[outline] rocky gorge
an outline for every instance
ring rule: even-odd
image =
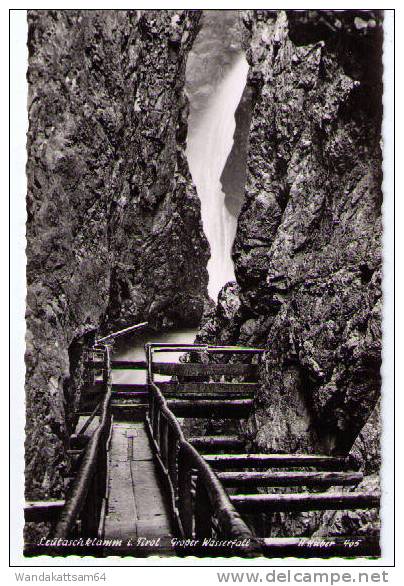
[[[381,95],[382,13],[375,11],[204,11],[50,11],[29,11],[29,101],[27,230],[26,495],[28,499],[62,498],[70,468],[68,443],[83,382],[83,349],[97,334],[147,319],[155,332],[186,326],[199,327],[198,342],[259,346],[266,349],[260,370],[260,386],[249,420],[239,430],[253,451],[348,454],[366,476],[358,488],[377,489],[380,465],[381,265],[382,206]],[[242,52],[249,64],[247,83],[235,115],[234,144],[221,175],[226,207],[238,220],[232,255],[236,280],[223,286],[216,304],[207,296],[209,245],[203,230],[200,201],[186,161],[186,136],[197,124],[217,85]],[[280,515],[265,520],[272,535],[317,535],[360,534],[378,525],[374,512],[350,512]],[[231,32],[231,42],[223,40],[222,27]]]

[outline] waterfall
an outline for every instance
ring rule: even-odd
[[[205,111],[198,125],[189,133],[187,143],[187,156],[190,169],[201,203],[201,211],[204,230],[211,248],[211,257],[208,263],[209,283],[209,294],[215,301],[220,290],[227,281],[235,280],[231,251],[236,231],[237,219],[226,209],[220,178],[233,144],[235,125],[234,115],[241,98],[246,82],[249,67],[243,53],[237,59],[227,75],[218,86]]]

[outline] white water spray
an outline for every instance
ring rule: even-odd
[[[240,101],[246,82],[249,67],[244,55],[240,55],[227,75],[218,87],[205,113],[198,126],[188,138],[187,145],[187,157],[191,173],[201,201],[201,211],[204,230],[211,248],[211,257],[208,263],[209,283],[208,290],[212,299],[216,300],[220,290],[227,281],[235,280],[233,263],[231,257],[231,251],[236,231],[237,219],[226,209],[220,178],[233,144],[233,139],[235,128],[235,111]]]

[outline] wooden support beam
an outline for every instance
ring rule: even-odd
[[[105,384],[103,380],[101,379],[96,379],[98,380],[94,380],[92,384],[85,387],[83,393],[84,394],[98,394],[104,391],[105,389]]]
[[[300,537],[278,538],[257,538],[261,545],[265,557],[270,558],[286,557],[309,558],[349,557],[380,556],[381,554],[380,545],[378,536],[366,537],[348,536],[346,537],[328,537],[314,538]]]
[[[65,504],[65,500],[48,500],[46,501],[26,501],[24,508],[24,517],[26,522],[32,522],[36,523],[45,522],[51,522],[58,521],[61,512]]]
[[[242,450],[245,446],[245,442],[237,436],[203,436],[199,437],[191,437],[187,440],[199,451],[209,450],[213,448],[215,449],[234,450]]]
[[[73,434],[70,437],[70,449],[73,450],[80,450],[85,448],[86,447],[89,440],[89,436],[85,435],[81,435]]]
[[[230,500],[240,513],[263,513],[286,512],[308,511],[321,510],[350,510],[376,508],[380,507],[380,495],[371,493],[299,493],[295,494],[247,494],[230,496]]]
[[[116,406],[136,406],[141,404],[144,405],[149,405],[144,395],[139,396],[135,395],[128,397],[123,396],[119,395],[112,396],[111,405]]]
[[[174,376],[203,376],[216,375],[239,376],[256,376],[258,371],[258,366],[250,364],[230,363],[219,364],[215,363],[201,364],[203,363],[174,363],[152,362],[152,372],[163,375]]]
[[[112,390],[114,393],[127,392],[148,392],[148,384],[126,384],[112,383]],[[94,394],[98,395],[98,394],[102,393],[105,387],[104,382],[100,380],[95,382],[94,384],[85,389],[83,395],[88,396]]]
[[[204,383],[200,382],[184,383],[180,383],[172,381],[157,381],[156,384],[166,397],[179,397],[183,395],[205,396],[212,399],[214,395],[219,395],[224,398],[229,397],[245,397],[252,398],[261,386],[257,383],[226,383],[216,382]]]
[[[233,487],[248,487],[252,486],[257,487],[294,486],[321,487],[357,485],[363,478],[363,474],[358,472],[259,472],[243,471],[241,472],[220,472],[217,474],[222,483],[226,486]]]
[[[67,450],[67,454],[71,457],[74,458],[79,457],[83,454],[84,450],[84,448],[80,449],[71,449]]]
[[[247,391],[234,393],[232,392],[227,392],[217,393],[213,388],[208,392],[184,392],[178,393],[174,388],[164,392],[166,399],[175,398],[186,400],[208,400],[206,401],[215,400],[225,400],[250,399],[254,396]],[[150,395],[148,391],[138,390],[119,390],[117,391],[113,391],[113,396],[122,399],[127,399],[146,398]],[[95,395],[91,396],[83,396],[83,403],[91,402],[96,400],[98,396]]]
[[[122,391],[118,392],[113,392],[112,399],[114,402],[119,401],[124,401],[131,400],[135,401],[137,400],[143,402],[147,401],[149,394],[148,392],[140,391]]]
[[[118,403],[112,402],[111,409],[114,419],[114,421],[136,421],[143,420],[146,413],[148,409],[148,404],[144,403]]]
[[[116,360],[112,360],[111,363],[111,368],[114,370],[146,370],[147,368],[147,362],[145,361],[136,361]]]
[[[146,401],[144,396],[136,397],[125,398],[118,395],[111,399],[111,408],[115,413],[119,413],[121,410],[128,409],[132,409],[135,413],[140,409],[142,410],[147,409],[149,405]],[[90,413],[84,409],[79,413],[79,417],[87,417]]]
[[[209,417],[232,418],[238,418],[247,417],[250,411],[252,404],[252,399],[246,399],[242,400],[182,400],[171,400],[167,401],[168,406],[174,413],[177,417]]]
[[[244,453],[246,454],[210,454],[204,455],[205,460],[212,466],[217,469],[240,468],[288,468],[311,467],[328,470],[342,470],[347,469],[348,465],[347,460],[342,457],[334,457],[322,455],[291,454]]]
[[[147,400],[149,393],[147,384],[112,384],[112,391],[113,397],[119,397],[119,399],[138,399]],[[94,408],[96,402],[102,397],[103,389],[103,385],[97,383],[103,381],[98,381],[93,385],[86,389],[81,398],[81,411],[89,411]]]

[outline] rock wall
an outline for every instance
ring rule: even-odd
[[[207,298],[207,262],[210,250],[202,231],[200,206],[184,155],[187,126],[187,104],[183,89],[187,55],[198,29],[199,11],[122,11],[50,10],[29,12],[29,96],[27,240],[26,457],[26,495],[28,499],[62,498],[70,464],[66,455],[73,411],[82,379],[81,350],[99,328],[109,329],[149,319],[154,328],[198,324]]]
[[[248,11],[243,14],[246,52],[251,67],[248,82],[254,99],[249,139],[245,200],[241,211],[233,253],[238,287],[227,287],[228,294],[239,297],[238,308],[226,325],[212,326],[216,336],[228,336],[228,327],[233,327],[233,338],[268,345],[265,363],[264,383],[249,430],[257,444],[268,449],[318,449],[319,445],[328,451],[343,452],[350,448],[377,401],[380,389],[381,227],[381,46],[380,17],[371,13],[316,12]]]
[[[199,338],[224,343],[260,344],[268,348],[261,372],[262,385],[245,432],[253,448],[263,451],[347,454],[356,440],[352,453],[366,474],[376,474],[380,462],[379,449],[377,403],[380,393],[381,337],[381,152],[380,143],[382,82],[381,77],[382,26],[380,13],[360,11],[247,11],[243,13],[245,51],[250,65],[248,82],[253,101],[248,150],[245,195],[233,251],[237,283],[223,288],[216,310],[207,315]],[[297,532],[307,531],[308,522],[318,527],[315,516],[308,515],[306,521],[291,522]],[[332,534],[331,519],[325,522]],[[368,485],[378,481],[371,476]],[[370,416],[372,424],[364,427]]]
[[[381,312],[381,159],[380,138],[381,116],[381,18],[373,13],[292,11],[287,14],[247,13],[244,20],[247,31],[247,54],[251,67],[249,83],[255,87],[256,96],[251,128],[245,203],[242,210],[234,250],[234,257],[242,304],[253,315],[267,315],[269,320],[265,386],[258,400],[266,406],[256,410],[257,419],[284,414],[278,426],[261,422],[255,432],[257,443],[271,449],[317,449],[322,445],[327,451],[342,452],[348,450],[374,407],[380,391]]]

